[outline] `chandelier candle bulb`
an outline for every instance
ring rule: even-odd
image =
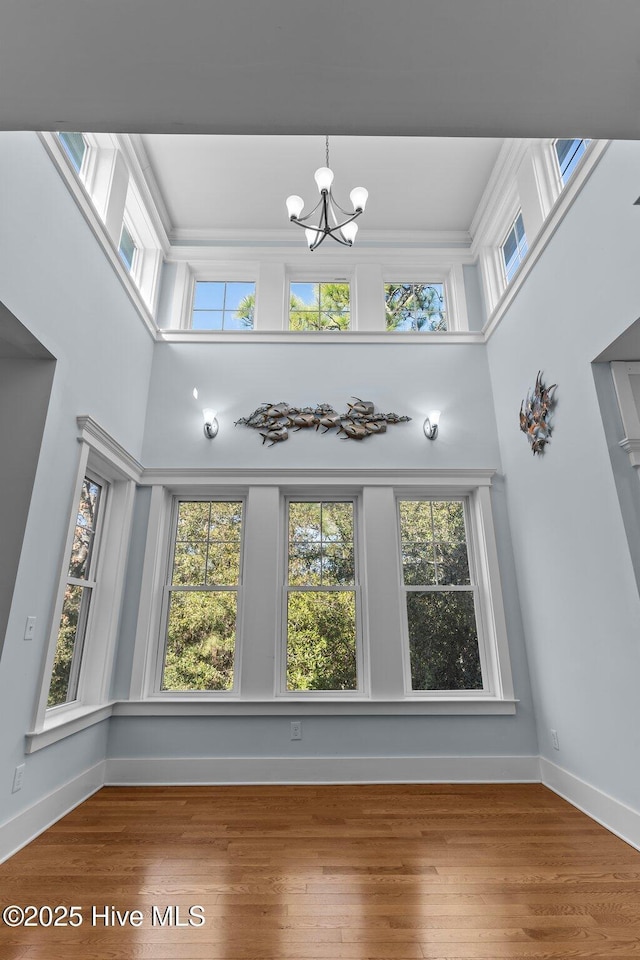
[[[330,168],[326,167],[322,167],[315,171],[314,177],[320,193],[324,191],[329,191],[332,185],[334,179],[334,175]]]
[[[355,239],[358,230],[358,226],[355,222],[351,222],[343,226],[341,232],[345,240],[351,245]]]
[[[350,199],[355,211],[364,211],[368,197],[368,191],[363,187],[355,187],[350,194]]]
[[[302,198],[297,195],[292,195],[286,199],[286,205],[290,220],[297,219],[300,215],[304,206],[304,202]]]

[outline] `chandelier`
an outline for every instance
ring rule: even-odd
[[[305,216],[301,216],[304,205],[303,199],[296,195],[288,196],[286,203],[290,221],[303,227],[310,251],[315,250],[328,235],[343,245],[352,246],[359,226],[353,221],[364,211],[369,192],[363,187],[355,187],[350,194],[350,200],[354,209],[350,211],[344,210],[336,200],[331,190],[334,175],[329,166],[329,137],[325,136],[326,166],[319,168],[314,175],[320,194],[320,199],[314,208]],[[320,209],[317,225],[311,225],[307,222]]]

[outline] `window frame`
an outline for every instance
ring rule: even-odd
[[[157,650],[152,683],[153,695],[164,698],[197,697],[229,698],[238,696],[240,689],[240,666],[242,661],[243,583],[245,548],[245,524],[247,503],[245,495],[203,495],[176,494],[172,496],[169,522],[170,540],[167,548],[165,562],[165,574],[162,590],[160,621],[160,639]],[[236,587],[228,585],[182,587],[180,592],[199,590],[209,592],[229,592],[234,590],[236,594],[236,621],[233,666],[233,685],[227,690],[184,690],[162,689],[166,653],[169,610],[171,595],[176,586],[172,583],[173,565],[177,540],[177,529],[179,506],[181,502],[240,502],[242,506],[242,527],[240,543],[239,578]]]
[[[245,333],[252,333],[256,328],[257,284],[256,280],[238,277],[226,278],[193,276],[190,287],[188,317],[188,328],[198,333],[211,333],[215,334],[226,333],[240,334]],[[223,326],[220,328],[195,328],[193,325],[193,315],[195,311],[195,300],[198,283],[223,283],[225,286],[225,298],[226,296],[226,285],[232,283],[240,283],[253,284],[254,290],[254,310],[253,325],[245,329],[233,330],[227,329]],[[224,307],[221,311],[209,311],[213,313],[221,313],[223,316],[223,324],[225,311]]]
[[[519,208],[514,217],[499,246],[503,280],[506,288],[510,285],[516,276],[526,257],[529,250],[529,246],[526,233],[526,229],[521,207]],[[513,231],[516,242],[516,249],[518,253],[518,262],[510,277],[508,275],[508,267],[504,247]],[[523,255],[520,251],[520,243],[515,232],[516,224],[519,219],[522,219],[523,238],[526,248]]]
[[[77,417],[80,449],[53,607],[49,624],[48,641],[43,652],[39,690],[33,712],[32,730],[27,736],[27,747],[30,752],[103,718],[103,708],[111,702],[111,685],[132,518],[135,486],[141,477],[142,467],[90,417]],[[103,497],[100,541],[95,546],[95,572],[99,576],[91,601],[75,700],[52,706],[47,705],[78,509],[83,481],[88,473],[103,484]]]
[[[133,663],[128,699],[118,703],[117,715],[305,715],[318,710],[324,714],[515,714],[515,704],[491,502],[491,478],[495,471],[462,469],[444,472],[413,469],[355,471],[335,468],[267,471],[249,468],[225,470],[214,475],[208,470],[145,470],[145,483],[152,488]],[[478,562],[483,568],[481,585],[484,634],[488,649],[487,690],[456,693],[456,697],[406,692],[404,685],[400,569],[396,496],[420,498],[427,494],[443,499],[468,496]],[[172,497],[192,499],[246,499],[242,612],[237,648],[240,659],[238,696],[204,692],[159,693],[154,689],[159,644],[165,642],[158,619],[172,533],[170,522]],[[287,557],[284,500],[290,499],[357,499],[357,549],[361,559],[362,691],[283,691],[283,583]]]
[[[559,190],[562,191],[568,184],[582,163],[589,149],[590,144],[593,142],[591,138],[557,138],[552,141],[552,151],[555,162],[555,169],[558,179]],[[569,139],[578,144],[574,151],[574,155],[580,149],[580,145],[584,146],[582,152],[576,163],[568,177],[565,178],[559,158],[557,145],[560,139]]]
[[[362,556],[360,528],[361,500],[356,490],[347,493],[319,491],[315,493],[306,491],[302,493],[284,493],[281,498],[282,555],[281,594],[278,628],[278,641],[276,653],[276,674],[278,678],[275,696],[286,698],[319,699],[333,698],[358,699],[367,695],[368,689],[365,650],[363,610]],[[288,596],[292,589],[296,592],[309,592],[317,589],[321,592],[354,592],[355,605],[356,670],[357,686],[352,690],[288,690],[287,685],[288,638]],[[327,587],[291,586],[288,582],[289,547],[288,528],[289,506],[292,502],[301,503],[350,502],[353,506],[354,585]]]
[[[450,288],[451,285],[446,278],[433,279],[429,281],[410,279],[401,280],[384,278],[383,283],[383,308],[385,308],[385,332],[389,333],[423,335],[432,334],[446,334],[457,328],[452,324],[450,306],[452,299]],[[442,330],[407,330],[403,331],[393,330],[386,326],[386,294],[385,287],[391,284],[401,285],[424,286],[433,286],[438,285],[442,287],[442,291],[446,329]],[[385,277],[391,274],[391,271],[385,271]]]
[[[353,294],[354,278],[350,276],[331,279],[327,279],[326,271],[320,275],[314,276],[314,271],[309,271],[297,276],[292,274],[287,277],[285,300],[285,332],[298,335],[314,334],[318,335],[333,334],[338,335],[351,333],[357,328],[354,313],[354,299]],[[346,284],[349,288],[349,326],[345,329],[322,328],[322,329],[293,330],[290,325],[291,319],[291,307],[292,285],[297,283],[318,285],[329,284]],[[317,315],[320,316],[320,310]]]
[[[400,559],[400,591],[403,597],[402,608],[402,625],[405,696],[412,697],[459,698],[464,699],[472,695],[481,696],[494,693],[490,684],[491,676],[490,661],[482,602],[482,574],[478,560],[478,551],[476,531],[472,513],[471,497],[463,495],[430,494],[419,496],[409,496],[404,493],[396,495],[396,512],[398,535],[398,547]],[[422,690],[412,688],[411,663],[411,652],[406,598],[409,592],[446,592],[425,585],[421,586],[407,585],[404,581],[404,573],[402,565],[402,530],[400,508],[402,502],[455,502],[462,503],[470,581],[469,587],[447,587],[457,592],[469,592],[473,594],[480,666],[483,685],[481,689],[443,690]]]

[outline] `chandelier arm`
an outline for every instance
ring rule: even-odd
[[[321,196],[317,203],[310,211],[310,212],[303,217],[297,217],[289,220],[291,222],[296,223],[303,224],[316,212],[322,203],[322,198]]]

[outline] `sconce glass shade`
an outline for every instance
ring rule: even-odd
[[[317,169],[314,175],[318,188],[321,193],[325,190],[329,191],[331,187],[334,177],[333,172],[327,167],[322,167]]]
[[[355,210],[360,210],[364,211],[368,197],[368,191],[362,187],[355,187],[350,194],[350,200]]]
[[[355,239],[358,230],[358,226],[355,222],[351,222],[346,224],[341,228],[341,232],[344,238],[347,242],[352,244]]]
[[[209,439],[213,439],[217,434],[219,426],[216,416],[216,411],[210,408],[203,409],[204,431],[205,436]]]
[[[304,206],[304,202],[302,198],[297,195],[292,195],[287,198],[286,203],[288,214],[290,219],[297,219],[300,215]]]
[[[440,410],[432,410],[424,421],[423,428],[426,437],[431,440],[435,440],[438,434],[438,429],[441,412]]]

